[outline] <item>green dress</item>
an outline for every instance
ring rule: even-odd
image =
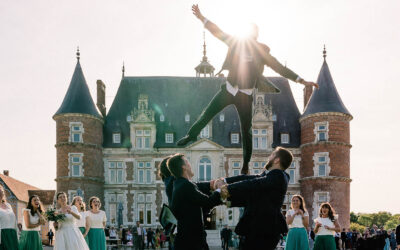
[[[104,211],[101,210],[97,213],[93,213],[90,211],[86,211],[87,220],[89,223],[90,227],[87,237],[88,235],[89,246],[90,250],[106,250],[106,240],[105,233],[103,227],[103,223],[106,222],[106,215]]]
[[[309,250],[309,246],[308,235],[303,223],[303,220],[301,215],[295,215],[295,211],[291,209],[288,211],[288,215],[293,216],[294,216],[292,223],[289,225],[290,229],[286,240],[285,250]],[[304,212],[304,216],[308,217],[309,216],[307,212]]]
[[[8,207],[5,209],[1,207],[0,208],[0,226],[1,230],[0,237],[0,250],[3,250],[18,249],[18,240],[16,228],[16,218],[12,208],[10,204],[6,203],[4,204]]]
[[[23,231],[21,232],[19,246],[19,250],[43,250],[42,242],[40,234],[40,226],[38,226],[34,228],[28,229],[26,226],[24,218],[23,220],[23,226],[22,224]],[[34,216],[32,216],[31,211],[30,209],[25,209],[24,212],[29,214],[29,219],[31,224],[38,224],[39,222],[39,216],[36,212]]]

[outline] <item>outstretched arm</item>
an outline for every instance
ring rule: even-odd
[[[217,38],[229,45],[232,40],[231,36],[222,31],[218,26],[203,16],[199,9],[198,5],[192,5],[192,11],[195,16],[203,23],[205,28],[210,31],[210,33],[216,37]]]

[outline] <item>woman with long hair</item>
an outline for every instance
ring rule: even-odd
[[[80,214],[75,206],[69,206],[67,203],[68,198],[66,192],[60,192],[56,194],[57,206],[57,214],[65,214],[65,219],[60,222],[55,222],[55,227],[57,230],[55,235],[56,239],[55,244],[55,250],[68,250],[72,249],[77,250],[90,250],[82,234],[76,225],[76,220],[80,220]]]
[[[0,184],[0,230],[1,228],[0,237],[0,250],[18,249],[17,223],[15,215],[11,206],[7,201],[5,191],[3,185]]]
[[[47,222],[43,216],[43,209],[40,200],[39,196],[35,195],[31,195],[29,199],[26,210],[24,208],[23,215],[22,231],[20,237],[19,250],[43,250],[40,232],[42,224],[43,225]]]
[[[315,243],[314,246],[314,250],[336,250],[336,245],[334,237],[335,232],[340,232],[340,226],[338,222],[338,215],[336,215],[334,210],[332,206],[327,202],[322,204],[321,205],[319,211],[319,217],[314,219],[315,225],[314,231],[316,235]]]
[[[75,206],[80,215],[80,219],[78,220],[77,221],[77,226],[83,235],[85,233],[86,223],[86,207],[81,196],[75,196],[72,201],[71,206]],[[86,235],[85,240],[86,241],[88,245],[88,238]]]
[[[100,198],[94,196],[89,199],[89,204],[90,210],[87,211],[86,220],[86,228],[84,236],[88,235],[89,247],[92,250],[106,250],[106,241],[104,229],[106,224],[106,215],[104,211],[100,210],[101,206]]]
[[[287,238],[285,249],[290,250],[309,250],[309,244],[307,232],[306,228],[308,227],[309,221],[309,215],[306,209],[304,198],[300,195],[293,195],[291,202],[291,209],[287,212],[286,217],[286,221],[290,229]]]

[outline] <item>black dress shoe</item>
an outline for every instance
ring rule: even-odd
[[[191,138],[187,135],[185,136],[178,141],[177,144],[179,146],[184,146],[189,143],[189,142],[193,140],[192,138]]]

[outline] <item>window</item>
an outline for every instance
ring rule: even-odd
[[[253,129],[253,148],[256,149],[266,149],[267,147],[267,130],[265,129]]]
[[[165,117],[162,113],[160,116],[160,122],[164,122],[165,121]]]
[[[113,133],[113,143],[118,144],[116,143],[121,143],[121,134],[119,133]]]
[[[203,138],[209,138],[209,125],[207,125],[201,130],[200,137]]]
[[[282,133],[281,136],[281,144],[288,144],[289,142],[289,134],[287,133]]]
[[[238,144],[239,142],[239,133],[231,133],[231,143],[234,144]]]
[[[147,225],[151,225],[152,223],[152,203],[151,205],[152,200],[151,198],[153,194],[149,193],[141,193],[137,196],[138,198],[137,203],[138,216],[138,220],[139,220],[141,224]]]
[[[70,176],[77,177],[83,176],[83,162],[82,157],[83,159],[83,154],[81,153],[70,153],[69,156],[69,170]]]
[[[288,173],[290,177],[289,184],[295,184],[295,169],[290,169],[289,168]]]
[[[120,162],[113,161],[109,162],[109,182],[112,184],[121,184],[124,182],[123,177],[123,173],[124,171],[123,166],[123,162]]]
[[[150,147],[151,130],[147,129],[143,130],[136,130],[136,147],[139,149],[149,149]]]
[[[211,179],[211,162],[209,158],[205,157],[204,157],[200,159],[199,166],[199,181],[210,181]]]
[[[232,172],[233,176],[241,175],[240,174],[240,162],[238,161],[234,161],[232,164]]]
[[[315,123],[314,133],[316,134],[316,141],[327,141],[328,139],[328,122],[317,122],[319,123]]]
[[[83,132],[83,127],[82,123],[78,122],[72,122],[69,124],[70,128],[70,142],[78,143],[82,143],[83,141],[82,135],[84,131]]]
[[[165,133],[165,142],[168,143],[173,143],[174,141],[174,134],[172,133]]]
[[[138,183],[141,184],[151,184],[152,182],[151,163],[149,162],[138,162]]]
[[[253,165],[253,174],[260,174],[262,172],[262,168],[264,167],[266,163],[264,162],[253,162],[252,167]]]
[[[277,121],[277,116],[278,115],[274,114],[272,116],[272,121],[275,121],[273,122]]]
[[[315,153],[313,158],[314,160],[314,176],[320,177],[329,176],[330,168],[329,163],[330,161],[328,152],[318,152],[320,153]]]
[[[219,117],[220,122],[224,122],[225,118],[225,117],[224,113],[221,113]]]
[[[185,116],[185,122],[190,122],[190,116],[191,115],[187,114]]]

